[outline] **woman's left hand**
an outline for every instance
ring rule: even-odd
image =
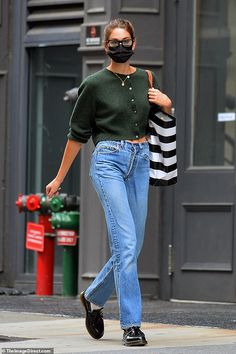
[[[151,87],[148,91],[148,96],[149,102],[157,105],[161,107],[163,111],[167,113],[171,113],[171,109],[172,103],[169,97],[161,92],[160,90],[152,88]]]

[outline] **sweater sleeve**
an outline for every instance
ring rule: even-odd
[[[69,140],[73,140],[77,141],[81,143],[86,143],[92,135],[92,127],[94,119],[95,111],[95,103],[94,96],[92,92],[92,88],[88,81],[83,81],[78,90],[78,98],[76,102],[70,118],[69,128],[69,132],[67,136]]]
[[[153,87],[156,89],[160,90],[160,86],[158,82],[157,78],[154,72],[152,70],[153,82]]]

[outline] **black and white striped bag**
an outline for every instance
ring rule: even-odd
[[[177,166],[176,143],[176,119],[172,116],[164,112],[156,105],[152,105],[150,109],[149,118],[149,138],[148,138],[150,154],[150,185],[157,186],[168,186],[177,183]],[[152,88],[152,82],[149,75],[149,83]]]

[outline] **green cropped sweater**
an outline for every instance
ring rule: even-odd
[[[126,75],[119,75],[122,80],[125,80],[124,86],[119,78],[112,72],[107,69],[103,69],[87,77],[80,86],[78,92],[78,97],[70,119],[70,128],[68,138],[85,144],[91,136],[95,145],[102,140],[128,140],[141,138],[147,134],[148,122],[148,117],[150,106],[148,99],[148,77],[146,71],[138,68],[125,81]],[[154,87],[158,87],[156,79],[153,73]]]

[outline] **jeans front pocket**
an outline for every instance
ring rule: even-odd
[[[114,142],[108,142],[102,141],[97,144],[96,149],[97,154],[112,154],[119,151],[120,149],[120,147],[118,143]]]

